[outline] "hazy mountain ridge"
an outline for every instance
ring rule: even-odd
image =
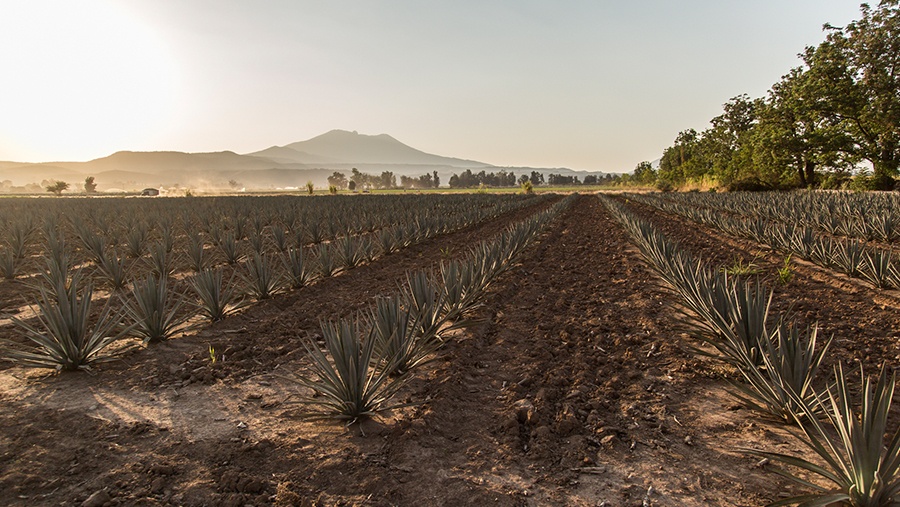
[[[468,168],[488,167],[492,165],[481,162],[430,154],[404,144],[387,134],[371,135],[359,134],[355,131],[333,130],[308,140],[288,144],[284,148],[327,158],[339,163],[360,164],[392,164],[415,165],[433,165]]]
[[[245,154],[230,151],[195,153],[168,151],[143,152],[119,151],[108,156],[84,162],[23,163],[0,161],[0,182],[8,181],[15,186],[39,183],[46,180],[59,180],[68,182],[72,191],[81,189],[85,177],[94,176],[99,190],[137,190],[145,187],[176,186],[200,189],[271,189],[303,186],[309,180],[319,187],[327,185],[327,177],[335,171],[349,172],[354,168],[374,174],[390,171],[397,175],[416,176],[437,171],[445,185],[451,175],[465,170],[495,172],[502,170],[526,175],[532,171],[567,174],[597,174],[563,168],[551,169],[542,168],[500,167],[476,161],[430,154],[406,145],[387,134],[367,135],[341,130],[333,130],[314,138]]]

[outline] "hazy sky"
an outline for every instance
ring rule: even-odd
[[[842,25],[859,16],[858,2],[831,0],[478,1],[126,0],[0,0],[0,161],[90,160],[122,150],[234,151],[244,153],[301,140],[338,128],[368,134],[386,133],[422,151],[496,164],[616,171],[630,171],[639,161],[657,159],[681,129],[703,129],[729,98],[742,93],[759,96],[799,61],[796,53],[823,40],[822,23]]]

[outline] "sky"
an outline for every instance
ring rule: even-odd
[[[563,167],[610,172],[627,172],[640,162],[658,159],[682,129],[704,129],[729,98],[745,93],[758,98],[800,61],[796,54],[824,39],[823,23],[841,26],[859,17],[859,2],[831,0],[583,0],[457,0],[450,2],[419,0],[265,0],[0,0],[0,160],[31,162],[92,160],[121,150],[206,152],[228,150],[245,153],[305,140],[333,129],[355,130],[362,134],[386,134],[428,153],[476,160],[499,166]]]

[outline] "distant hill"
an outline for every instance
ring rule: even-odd
[[[287,147],[272,146],[272,147],[246,155],[264,158],[279,163],[323,164],[329,164],[338,163],[338,160],[333,159],[300,151]]]
[[[257,156],[292,157],[292,151],[301,154],[292,158],[295,162],[306,163],[310,155],[335,163],[364,165],[369,164],[424,165],[446,166],[467,168],[490,167],[490,164],[469,160],[434,155],[416,149],[404,144],[387,134],[367,135],[341,130],[333,130],[314,138],[289,144],[276,151],[272,151],[275,147],[248,155]]]
[[[268,169],[273,166],[272,161],[267,159],[238,154],[229,151],[206,153],[189,153],[169,151],[147,152],[120,151],[109,156],[82,163],[71,163],[66,165],[85,171],[125,170],[150,174],[157,174],[164,171],[174,171],[237,170]]]
[[[146,152],[120,151],[108,156],[85,162],[24,163],[0,161],[0,183],[9,180],[15,187],[48,180],[58,180],[70,183],[72,191],[80,189],[86,176],[94,176],[99,190],[115,189],[138,190],[147,187],[183,187],[212,190],[237,188],[258,189],[272,189],[303,186],[308,181],[319,187],[327,186],[327,177],[337,170],[348,173],[354,168],[373,174],[390,171],[398,175],[417,176],[436,171],[445,185],[451,175],[465,170],[495,172],[502,170],[520,175],[536,171],[544,173],[576,174],[582,177],[588,174],[604,174],[598,172],[590,173],[561,168],[498,167],[478,161],[434,155],[413,148],[386,134],[368,135],[342,130],[334,130],[310,139],[246,154],[229,151],[206,153],[190,153],[171,151]]]

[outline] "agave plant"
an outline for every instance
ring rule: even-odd
[[[36,229],[32,221],[28,218],[23,221],[14,222],[8,230],[6,235],[10,250],[17,260],[25,258],[28,244],[31,236]]]
[[[331,244],[323,243],[316,246],[317,256],[317,262],[321,276],[326,278],[335,275],[339,270],[335,254]]]
[[[202,270],[191,278],[191,284],[200,299],[196,306],[202,314],[214,322],[224,319],[228,314],[242,306],[243,300],[239,296],[233,282],[234,275],[226,285],[221,268]]]
[[[253,229],[248,236],[248,242],[252,249],[254,253],[261,255],[265,249],[265,245],[264,236],[260,230]]]
[[[415,367],[425,362],[436,349],[430,350],[422,346],[425,342],[419,333],[420,325],[412,315],[409,308],[404,306],[400,297],[396,296],[388,298],[377,298],[369,318],[373,327],[372,337],[375,349],[373,356],[374,364],[383,368],[390,374],[405,374]]]
[[[297,289],[307,285],[314,279],[315,271],[305,259],[302,248],[289,248],[284,258],[285,270],[287,273],[289,285],[291,289]]]
[[[855,277],[859,276],[859,272],[864,260],[864,249],[861,243],[857,241],[845,241],[841,242],[836,242],[836,249],[834,257],[834,265],[851,277]]]
[[[735,384],[737,397],[753,409],[790,423],[797,419],[803,419],[820,415],[818,412],[810,414],[806,410],[819,408],[815,403],[815,393],[813,385],[820,366],[831,343],[831,338],[822,347],[816,348],[818,329],[814,327],[802,335],[796,326],[780,322],[769,335],[760,340],[762,366],[754,364],[751,358],[745,358],[744,364],[738,368],[747,384]],[[799,405],[794,401],[795,397],[804,400],[805,404]]]
[[[402,406],[390,404],[390,400],[408,379],[407,375],[392,377],[387,369],[373,365],[373,354],[376,342],[371,324],[356,319],[322,324],[321,328],[326,350],[322,351],[314,340],[308,339],[303,342],[312,363],[316,378],[300,377],[299,382],[314,391],[315,395],[304,399],[300,402],[309,407],[304,417],[308,419],[336,419],[354,422],[361,418],[375,415],[379,412]]]
[[[399,247],[398,243],[395,238],[395,233],[394,228],[382,228],[376,235],[376,240],[380,250],[383,255],[388,255],[396,251]]]
[[[275,263],[272,257],[253,252],[251,259],[246,264],[246,272],[243,276],[245,282],[251,295],[257,300],[262,300],[270,298],[277,293],[280,287],[282,277],[275,267]]]
[[[132,299],[125,301],[125,313],[133,323],[133,332],[146,343],[163,341],[171,337],[176,331],[178,327],[185,323],[189,315],[180,312],[184,302],[183,298],[179,297],[173,298],[167,287],[167,281],[165,277],[150,276],[133,282],[132,293]]]
[[[120,314],[113,314],[108,303],[95,320],[91,318],[93,288],[89,283],[82,288],[81,273],[75,273],[70,284],[60,281],[49,289],[45,286],[40,286],[37,304],[37,326],[15,317],[11,320],[33,347],[23,351],[15,344],[5,342],[0,350],[5,357],[26,367],[47,368],[59,370],[89,370],[93,364],[108,361],[125,351],[128,347],[109,353],[106,348],[127,336],[130,329],[119,326]]]
[[[359,249],[360,253],[365,260],[365,261],[370,263],[375,261],[379,257],[379,252],[374,242],[369,235],[362,237],[359,242]]]
[[[167,249],[165,242],[162,241],[155,244],[150,250],[150,255],[147,260],[148,265],[153,273],[160,277],[167,278],[175,271],[175,253]]]
[[[305,226],[306,237],[310,243],[317,244],[322,243],[325,239],[325,231],[322,223],[318,220],[310,220]]]
[[[401,294],[414,319],[417,326],[416,332],[421,342],[425,344],[436,342],[435,349],[441,345],[439,333],[447,319],[444,313],[443,292],[432,281],[426,271],[419,271],[407,275],[407,285],[401,289]]]
[[[207,261],[205,253],[205,243],[203,237],[197,233],[189,233],[188,238],[187,253],[190,266],[193,271],[199,273],[205,269]]]
[[[271,228],[272,237],[276,248],[279,252],[286,252],[288,248],[287,234],[285,228],[280,225],[273,225]]]
[[[340,258],[342,266],[346,271],[360,265],[364,259],[364,255],[361,251],[359,241],[354,236],[345,236],[335,242],[336,247],[340,254]]]
[[[861,271],[862,276],[876,287],[881,288],[887,287],[892,284],[891,275],[893,268],[893,257],[892,252],[886,252],[879,249],[875,249],[865,252],[865,262],[864,267]]]
[[[0,276],[7,279],[14,279],[17,275],[21,262],[10,248],[0,253]]]
[[[128,230],[125,239],[127,252],[130,257],[135,258],[141,257],[145,252],[147,239],[149,230],[146,222],[138,222]]]
[[[811,482],[792,470],[777,470],[778,473],[812,490],[812,492],[780,500],[770,505],[824,506],[843,503],[856,507],[894,506],[900,501],[900,430],[896,423],[889,424],[889,414],[897,376],[883,368],[877,381],[865,376],[861,367],[862,397],[859,409],[853,409],[842,367],[835,368],[835,385],[823,394],[814,395],[812,404],[795,394],[793,401],[807,413],[823,413],[825,422],[815,418],[794,418],[802,431],[801,439],[824,465],[791,455],[750,449],[744,451],[819,477],[832,485],[828,487]],[[893,428],[893,434],[888,433],[888,428]]]
[[[223,234],[220,241],[219,246],[226,262],[231,265],[235,265],[241,260],[242,256],[240,252],[239,244],[235,234],[229,231]]]
[[[118,255],[113,248],[109,253],[105,254],[98,268],[113,290],[119,290],[124,289],[127,285],[127,272],[126,259]]]

